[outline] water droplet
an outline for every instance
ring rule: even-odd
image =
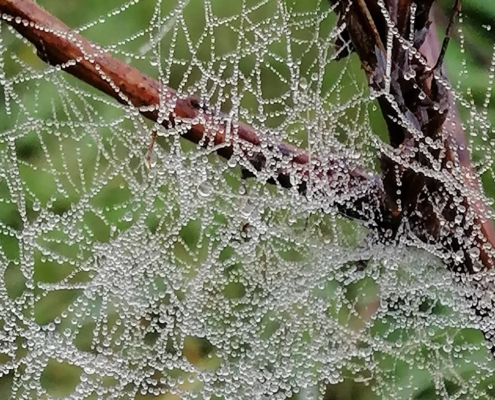
[[[200,183],[197,188],[198,190],[198,194],[203,197],[207,197],[211,195],[213,191],[213,187],[212,186],[208,181],[203,181],[205,182]]]
[[[127,222],[131,222],[133,220],[133,216],[132,212],[129,211],[127,212],[123,215],[122,219]]]
[[[299,85],[302,90],[306,90],[307,89],[309,85],[307,79],[305,77],[301,77],[303,78],[300,78]]]
[[[227,162],[227,165],[232,168],[234,168],[237,164],[237,158],[233,156],[232,157],[231,156]]]
[[[479,248],[477,247],[472,247],[469,251],[469,256],[473,259],[478,259],[481,253]]]

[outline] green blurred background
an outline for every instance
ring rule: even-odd
[[[456,32],[446,58],[447,69],[454,85],[469,101],[486,111],[487,124],[473,120],[468,109],[459,108],[473,144],[473,159],[482,176],[487,194],[493,198],[495,194],[493,170],[491,125],[494,121],[493,102],[484,105],[487,97],[492,99],[490,74],[495,36],[495,27],[490,26],[495,19],[495,2],[483,0],[463,1],[462,32]],[[79,1],[42,0],[40,4],[71,27],[89,26],[81,31],[85,37],[114,51],[117,56],[126,59],[125,50],[136,55],[149,40],[149,34],[127,41],[133,34],[147,28],[155,11],[155,1],[142,1],[129,12],[121,12],[117,17],[105,18],[108,12],[120,6],[123,2],[94,0]],[[41,170],[47,166],[43,151],[50,152],[55,169],[77,169],[79,160],[74,157],[63,161],[56,156],[61,153],[59,138],[51,138],[48,131],[43,133],[46,150],[42,149],[36,135],[18,135],[16,150],[18,158],[39,167],[39,171],[25,169],[22,178],[30,187],[28,213],[46,205],[55,190],[55,181]],[[357,61],[354,56],[350,61],[343,60],[327,66],[321,89],[322,96],[339,79],[342,90],[338,93],[331,92],[325,99],[325,105],[335,101],[342,104],[366,86]],[[61,101],[56,102],[56,87],[40,80],[36,92],[31,90],[29,85],[20,84],[13,89],[24,104],[30,104],[37,109],[38,118],[55,119],[66,112]],[[4,68],[8,77],[22,73],[22,61],[36,70],[44,67],[29,45],[3,31],[6,53],[16,56],[16,61],[6,55]],[[61,397],[69,394],[77,382],[80,371],[63,363],[54,363],[47,368],[40,379],[51,395]],[[131,192],[119,189],[122,182],[118,181],[95,200],[98,207],[110,210],[105,217],[121,230],[127,226],[121,218],[128,210],[122,204],[130,200]],[[372,169],[376,161],[365,137],[347,137],[348,121],[365,121],[361,112],[351,108],[342,113],[339,141],[359,149],[364,155],[362,162]],[[47,324],[71,304],[76,294],[59,292],[37,303],[34,313],[38,324]],[[424,389],[410,396],[419,399],[437,398],[430,381],[431,377],[423,371],[408,371],[406,365],[396,367],[396,381],[413,382]],[[369,399],[376,398],[365,384],[349,380],[339,385],[329,386],[326,399]],[[260,113],[256,100],[246,95],[242,99],[242,106],[256,114],[255,121],[268,127],[276,127],[285,117],[276,114],[278,105],[266,105]],[[204,32],[204,1],[190,0],[184,12],[193,40]],[[10,297],[16,298],[26,290],[26,283],[16,263],[9,263],[4,276]],[[36,262],[35,282],[57,282],[68,273],[63,267],[44,264],[41,256]],[[216,15],[239,15],[243,4],[255,4],[256,1],[208,0]],[[236,36],[220,27],[214,30],[217,52],[235,49],[237,41]],[[0,221],[15,230],[21,227],[19,212],[12,203],[0,207]],[[304,11],[318,8],[324,14],[326,3],[313,0],[285,0],[288,9]],[[0,243],[9,260],[18,260],[20,256],[16,239],[0,233]],[[11,116],[19,112],[14,103],[11,115],[4,107],[0,110],[0,130],[4,132],[12,129],[22,121]],[[84,223],[93,227],[93,240],[108,241],[112,234],[108,226],[97,221],[88,219]],[[157,78],[154,54],[146,53],[141,60],[133,59],[131,64]],[[302,55],[301,76],[309,81],[316,69],[311,60],[319,56],[314,50]],[[170,86],[177,88],[188,84],[182,81],[186,65],[174,65],[168,78]],[[262,79],[263,93],[275,96],[286,90],[277,79]],[[81,194],[69,192],[55,201],[54,207],[63,214]],[[186,243],[191,244],[198,240],[198,223],[192,222],[179,232]],[[370,122],[376,135],[386,140],[384,125],[378,112],[370,111],[374,117]],[[439,30],[444,29],[449,11],[451,7],[450,1],[442,1],[438,12]],[[185,350],[192,359],[201,358],[201,341],[190,339]],[[187,47],[184,38],[180,38],[173,51],[175,57],[186,60],[191,57],[190,52],[180,50]],[[0,398],[8,398],[12,381],[11,375],[0,379]],[[105,119],[112,120],[120,116],[120,110],[105,106],[99,113]],[[293,139],[303,147],[307,144],[302,128],[295,122]],[[479,343],[483,341],[479,332],[465,332],[461,341]],[[167,15],[176,5],[176,1],[165,0],[161,5],[161,16]],[[264,20],[263,12],[274,12],[277,1],[266,1],[266,7],[259,10],[259,20]],[[334,18],[320,24],[322,37],[333,28]],[[80,155],[83,165],[94,163],[94,154],[90,151]],[[163,41],[160,57],[165,58],[171,53],[170,43]],[[100,134],[106,138],[110,147],[115,132],[102,130]],[[248,69],[255,56],[243,58],[240,68]],[[210,50],[206,47],[197,49],[198,58],[207,58]],[[76,87],[82,87],[86,92],[97,93],[73,79],[68,79]],[[66,140],[64,147],[65,151],[81,146]],[[284,43],[280,43],[272,52],[283,54],[285,49]],[[292,33],[301,37],[310,36],[312,32],[301,30]],[[274,112],[273,116],[260,123],[260,114]],[[0,186],[0,198],[10,197],[5,187]],[[199,69],[188,74],[192,80],[200,74]],[[468,375],[473,373],[472,366],[459,373]],[[70,135],[70,129],[60,127],[62,134]],[[34,93],[42,93],[46,98],[34,98]],[[129,151],[123,150],[122,159],[124,163]],[[304,114],[301,118],[311,119],[316,116]],[[131,164],[137,165],[141,160],[133,158]],[[67,249],[67,254],[75,254],[79,251]],[[219,104],[227,111],[230,104]],[[89,100],[98,107],[102,102]],[[341,78],[340,73],[345,66],[346,72]],[[464,51],[458,44],[464,40]],[[146,143],[146,138],[140,137],[141,144]],[[280,73],[284,75],[284,68],[280,67]],[[176,398],[165,395],[163,399]],[[486,356],[480,351],[480,359]],[[362,288],[354,288],[358,293]]]

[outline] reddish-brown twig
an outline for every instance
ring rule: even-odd
[[[31,0],[0,0],[0,12],[4,20],[35,46],[40,57],[49,64],[60,67],[65,71],[114,98],[121,103],[138,109],[145,117],[162,124],[165,128],[180,127],[180,133],[183,138],[206,147],[211,146],[221,157],[230,158],[236,150],[242,154],[249,167],[247,176],[264,168],[267,157],[272,161],[285,161],[285,168],[275,166],[270,182],[289,188],[295,181],[299,192],[306,192],[309,175],[328,180],[328,195],[325,201],[332,205],[339,194],[355,193],[354,197],[346,196],[345,202],[335,204],[343,214],[375,225],[383,203],[383,192],[380,179],[357,166],[348,164],[344,157],[338,156],[324,160],[319,165],[313,160],[309,166],[310,158],[306,151],[284,142],[272,143],[263,150],[261,145],[264,138],[251,127],[241,122],[234,122],[221,113],[205,104],[197,96],[182,95],[116,58],[75,32]],[[159,108],[169,110],[169,115],[159,115]],[[325,192],[320,190],[321,197],[325,197]]]

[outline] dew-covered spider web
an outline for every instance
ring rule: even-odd
[[[42,62],[33,46],[14,29],[15,22],[0,24],[0,166],[0,398],[5,399],[393,399],[486,399],[495,397],[495,362],[482,333],[494,318],[479,318],[471,305],[477,304],[490,314],[494,275],[486,271],[473,276],[451,273],[433,250],[407,235],[391,244],[354,219],[341,216],[339,206],[352,197],[356,188],[321,196],[315,191],[300,192],[295,181],[290,190],[270,179],[283,158],[273,156],[271,167],[257,171],[235,138],[237,120],[249,125],[263,138],[261,145],[267,155],[281,141],[301,148],[313,159],[324,160],[336,155],[373,173],[381,172],[377,154],[390,151],[386,125],[356,55],[340,57],[348,48],[335,46],[336,38],[343,37],[333,7],[323,0],[155,0],[63,2],[46,0],[38,3],[89,41],[183,95],[196,96],[219,116],[205,131],[232,125],[233,155],[228,161],[216,154],[223,144],[192,143],[180,137],[188,123],[167,128],[144,118],[137,108],[124,105],[64,72],[63,68]],[[494,109],[491,100],[495,66],[495,53],[489,15],[495,15],[491,2],[468,0],[455,25],[445,61],[451,93],[461,118],[473,164],[488,200],[494,196]],[[434,6],[439,35],[443,37],[452,5],[446,1]],[[310,188],[325,188],[326,181],[309,173]],[[174,107],[164,99],[159,108],[162,122]],[[154,131],[158,137],[152,150],[148,152]]]

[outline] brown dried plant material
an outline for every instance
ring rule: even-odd
[[[387,9],[381,8],[376,0],[356,1],[341,0],[339,21],[346,24],[346,31],[367,75],[369,86],[374,91],[387,125],[391,148],[389,152],[381,155],[381,163],[388,218],[385,222],[395,237],[412,236],[418,243],[441,257],[451,270],[460,273],[476,273],[493,268],[495,261],[495,233],[481,185],[472,166],[464,134],[443,67],[443,60],[456,14],[460,12],[461,0],[455,0],[443,45],[439,44],[434,25],[429,17],[434,0],[414,2],[410,0],[387,1]],[[491,324],[483,322],[491,319],[494,305],[491,299],[494,284],[488,279],[475,279],[471,284],[478,296],[467,295],[467,299],[480,322],[482,332],[491,350],[495,355],[495,334]],[[416,10],[414,24],[409,23],[412,17],[411,10]],[[391,36],[390,26],[396,27],[397,32]],[[385,49],[384,44],[388,41],[392,48]],[[402,39],[413,37],[412,43]]]
[[[385,224],[395,235],[404,234],[404,228],[426,245],[435,248],[453,271],[473,273],[492,268],[495,261],[495,234],[481,188],[470,163],[460,122],[443,68],[443,59],[455,16],[460,10],[460,0],[455,1],[446,39],[440,49],[429,14],[434,1],[413,2],[409,0],[388,1],[386,8],[375,0],[343,1],[338,3],[339,23],[346,23],[345,30],[368,78],[370,89],[374,92],[386,122],[392,150],[381,156],[381,162],[388,214]],[[414,38],[409,43],[405,38]],[[414,13],[414,23],[410,23]]]

